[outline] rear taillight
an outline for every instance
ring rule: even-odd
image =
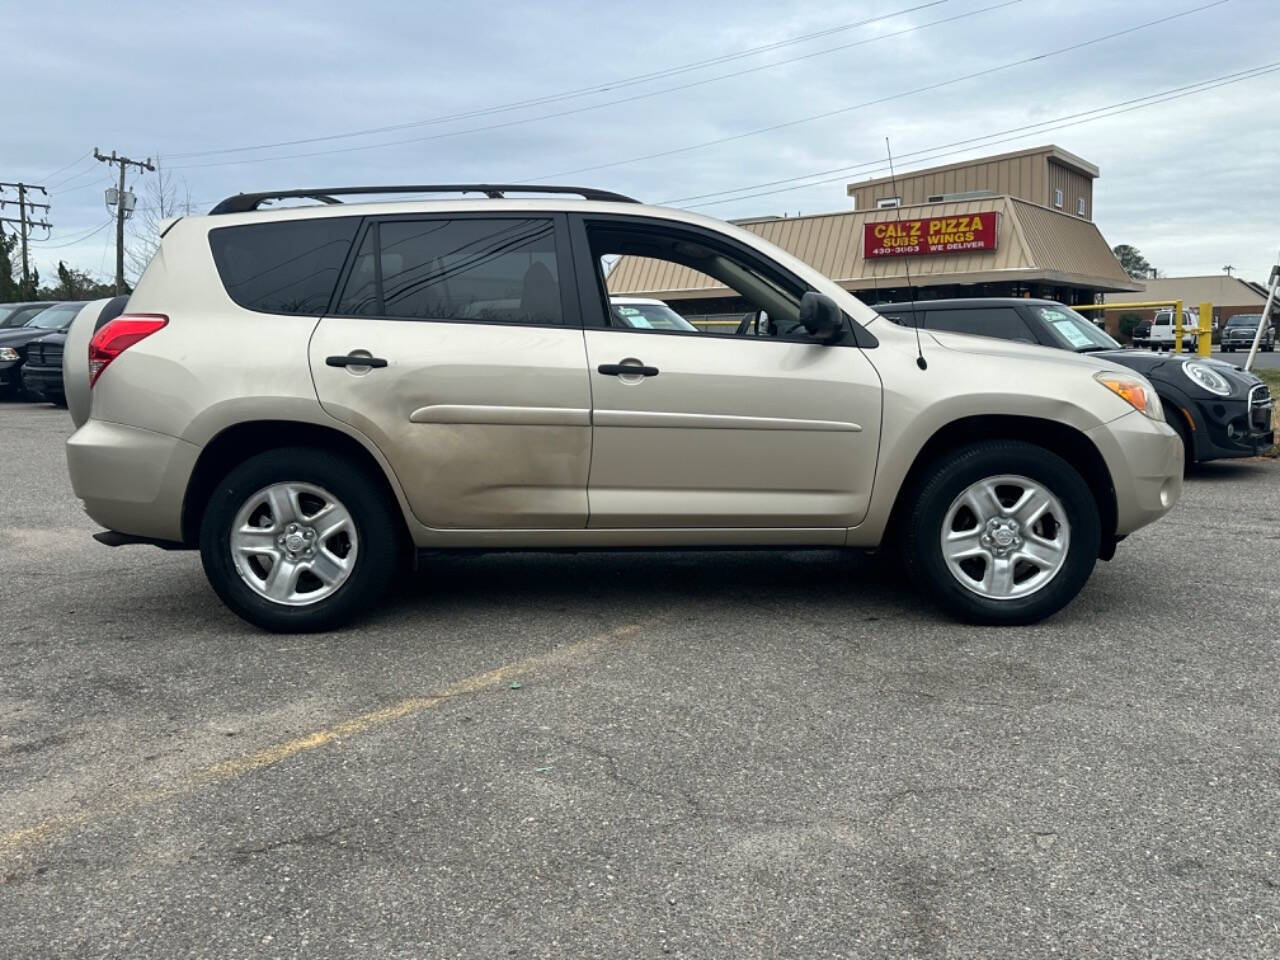
[[[122,314],[109,322],[95,333],[89,344],[89,364],[90,386],[94,385],[108,365],[127,349],[167,325],[168,316],[156,314]]]

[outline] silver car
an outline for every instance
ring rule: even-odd
[[[1032,623],[1064,607],[1125,535],[1167,513],[1181,493],[1182,450],[1148,381],[1131,370],[1061,350],[895,326],[817,271],[748,231],[697,214],[643,205],[600,190],[462,185],[489,198],[338,203],[385,187],[240,195],[172,225],[122,314],[91,335],[77,325],[68,344],[68,387],[79,428],[66,445],[73,487],[107,543],[148,542],[199,549],[213,590],[240,616],[271,631],[328,629],[376,605],[397,566],[411,562],[415,550],[751,546],[896,549],[918,586],[959,618],[997,624]],[[610,303],[609,276],[631,257],[664,261],[678,282],[712,288],[740,312],[769,317],[767,336],[620,320]],[[323,195],[324,205],[261,208],[263,201]],[[547,194],[543,199],[506,198],[504,189]]]

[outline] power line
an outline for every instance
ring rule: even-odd
[[[453,114],[342,133],[246,146],[170,154],[168,159],[183,159],[243,152],[352,138],[491,115],[613,91],[738,60],[890,19],[944,3],[950,0],[929,0],[912,7],[731,53],[576,89]]]
[[[899,155],[898,159],[931,155],[924,159],[933,160],[967,151],[977,145],[989,146],[1099,120],[1248,80],[1280,70],[1280,61],[1237,72],[1063,116],[921,149]],[[726,198],[708,203],[694,203],[691,207],[707,206],[764,196],[845,180],[852,172],[880,164],[882,160],[876,159],[810,173],[723,190],[660,201],[661,205],[672,205],[718,197]],[[730,197],[726,196],[784,184],[797,184],[780,189]],[[830,179],[812,180],[831,174],[840,174]]]
[[[92,229],[88,232],[72,240],[52,245],[43,245],[46,243],[40,240],[41,246],[38,248],[39,252],[61,249],[81,243],[99,233],[116,220],[113,215],[97,227]]]
[[[1192,91],[1090,117],[1011,136],[983,142],[984,148],[1012,142],[1093,122],[1189,96],[1222,86],[1240,82],[1280,69],[1276,68],[1249,76],[1217,84]],[[688,205],[685,209],[693,209],[767,196],[848,180],[848,173],[840,176],[815,180],[800,184]],[[946,151],[919,158],[918,162],[930,162],[967,152],[971,147]],[[865,172],[871,173],[885,173],[888,167],[879,167]],[[877,161],[873,161],[859,166],[866,168]]]
[[[91,162],[89,167],[83,170],[77,171],[54,182],[49,185],[49,189],[58,189],[97,171],[96,165]],[[87,159],[93,160],[92,155],[89,155]]]
[[[786,121],[728,136],[612,162],[541,175],[533,180],[549,179],[667,157],[708,147],[733,142],[766,133],[832,117],[966,81],[1071,52],[1206,10],[1227,3],[1231,0],[1215,0],[1209,3],[1087,40],[982,70],[830,111]]]
[[[71,162],[49,174],[46,175],[40,179],[48,181],[74,166],[78,165],[91,156],[88,154],[83,154]]]
[[[425,136],[341,148],[267,157],[250,158],[173,166],[169,169],[180,170],[266,162],[333,155],[450,138],[539,122],[594,111],[664,95],[723,80],[778,67],[874,42],[890,39],[934,26],[974,16],[1021,2],[1021,0],[1003,0],[989,6],[859,41],[801,55],[787,59],[630,96],[546,114]]]

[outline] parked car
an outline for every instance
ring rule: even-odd
[[[984,298],[968,300],[926,301],[877,306],[883,316],[909,326],[914,311],[925,329],[958,331],[1018,340],[1090,355],[1125,366],[1150,380],[1165,411],[1166,420],[1182,436],[1186,464],[1213,459],[1254,456],[1274,443],[1271,421],[1273,399],[1262,379],[1226,362],[1193,355],[1178,357],[1125,348],[1078,313],[1057,302],[1045,300]]]
[[[53,332],[30,342],[27,347],[26,359],[22,370],[25,389],[29,395],[61,406],[68,406],[68,398],[64,383],[64,353],[68,339],[70,325],[65,329]],[[94,330],[99,329],[107,322],[122,313],[128,297],[121,296],[102,301],[82,304],[79,312],[92,311]]]
[[[25,361],[27,348],[30,343],[52,332],[67,330],[84,303],[80,301],[65,301],[49,306],[29,317],[22,327],[0,330],[0,387],[12,396],[22,396],[24,389],[24,372],[22,368]]]
[[[107,542],[199,548],[209,583],[231,610],[268,630],[331,628],[376,605],[394,570],[417,550],[757,546],[873,549],[898,545],[912,580],[958,617],[994,624],[1032,623],[1063,607],[1124,536],[1165,514],[1180,496],[1182,449],[1145,377],[1097,358],[939,331],[922,337],[889,323],[825,276],[749,231],[688,211],[646,206],[609,192],[562,187],[464,185],[395,191],[484,193],[490,198],[342,204],[341,197],[392,192],[374,187],[240,194],[170,226],[123,313],[66,356],[69,394],[91,384],[91,402],[66,446],[72,485]],[[769,318],[772,336],[646,328],[617,322],[601,267],[621,257],[654,259],[696,282],[714,281]],[[320,193],[324,206],[259,206]],[[472,319],[470,303],[514,302]],[[550,195],[504,199],[503,190]]]
[[[1131,335],[1131,342],[1133,347],[1143,347],[1148,345],[1150,335],[1151,321],[1143,319],[1136,323]]]
[[[0,330],[21,327],[37,313],[54,304],[54,300],[35,302],[10,303],[0,304]]]
[[[1150,347],[1157,350],[1172,350],[1175,343],[1175,329],[1174,322],[1175,312],[1171,307],[1156,311],[1151,323],[1145,342]],[[1193,350],[1197,347],[1198,317],[1192,310],[1184,308],[1181,339],[1184,350]]]
[[[1262,318],[1260,314],[1250,315],[1243,314],[1230,317],[1224,327],[1220,344],[1222,353],[1230,353],[1237,349],[1250,350]],[[1274,351],[1275,341],[1275,325],[1268,325],[1263,332],[1259,342],[1259,350],[1269,352]]]
[[[612,318],[618,325],[634,329],[650,329],[692,332],[698,332],[698,328],[678,313],[662,300],[642,298],[610,296]]]

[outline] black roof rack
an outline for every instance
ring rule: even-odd
[[[556,185],[502,184],[437,184],[429,185],[362,186],[302,189],[238,194],[224,199],[210,210],[210,214],[238,213],[256,210],[265,201],[290,198],[302,198],[318,200],[326,204],[339,204],[338,196],[425,193],[481,193],[492,199],[500,199],[510,192],[576,195],[588,200],[637,203],[633,198],[600,189]]]

